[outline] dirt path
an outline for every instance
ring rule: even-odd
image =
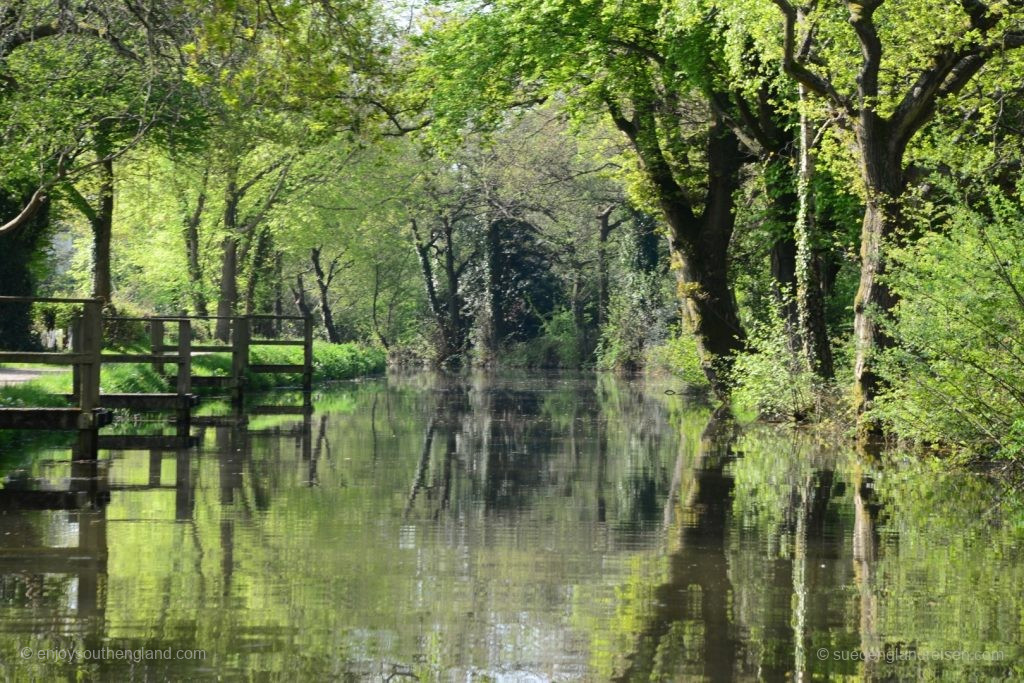
[[[0,367],[0,387],[21,384],[35,379],[46,374],[61,373],[64,369],[50,368],[45,369],[25,368],[16,368]]]

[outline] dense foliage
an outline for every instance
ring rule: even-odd
[[[551,0],[442,1],[403,9],[373,0],[244,0],[228,3],[21,0],[0,10],[0,294],[93,295],[130,314],[230,315],[271,311],[312,315],[324,342],[374,345],[394,363],[664,369],[764,418],[788,421],[855,415],[865,439],[887,433],[917,443],[981,454],[1018,455],[1024,447],[1020,375],[1020,256],[1023,9],[1017,3],[880,0],[796,5],[787,0],[578,2]],[[0,344],[16,349],[37,346],[67,321],[49,308],[5,305],[0,315]],[[223,339],[230,332],[223,322],[205,333]]]

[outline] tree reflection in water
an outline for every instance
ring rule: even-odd
[[[689,680],[851,678],[898,679],[920,671],[937,679],[1019,675],[1023,515],[1018,493],[987,477],[939,474],[911,462],[870,463],[793,434],[747,427],[649,383],[588,375],[475,375],[464,378],[413,375],[339,386],[318,396],[311,418],[254,416],[196,427],[199,448],[160,452],[106,452],[90,473],[58,451],[41,452],[5,475],[8,508],[67,498],[60,492],[83,486],[87,495],[75,509],[11,511],[0,517],[0,650],[14,654],[22,642],[207,649],[206,662],[95,662],[70,664],[3,658],[6,678],[95,677],[275,677],[370,680],[399,675],[431,680],[472,677],[604,680]],[[1006,658],[996,662],[863,662],[831,657],[832,651],[891,651],[1002,650]]]

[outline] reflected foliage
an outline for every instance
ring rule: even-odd
[[[212,417],[227,408],[210,403],[198,419],[196,450],[112,452],[86,473],[62,451],[43,451],[6,475],[1,497],[7,504],[82,485],[98,490],[92,509],[8,511],[0,520],[4,551],[0,559],[0,649],[7,678],[204,678],[211,670],[227,677],[374,680],[492,677],[606,680],[905,679],[1019,678],[1024,501],[1016,491],[980,475],[938,474],[930,467],[898,461],[871,465],[778,430],[746,430],[650,383],[568,374],[478,375],[461,378],[416,374],[338,386],[316,396],[313,416]],[[103,646],[206,649],[206,661],[63,663],[22,660],[17,649]],[[1001,661],[898,661],[893,653],[946,651],[1003,652]],[[892,661],[865,662],[817,655],[819,650],[886,652]]]

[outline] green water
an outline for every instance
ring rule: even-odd
[[[504,680],[1012,680],[1024,676],[1024,495],[1004,481],[968,473],[948,474],[910,460],[868,464],[841,449],[765,428],[740,430],[659,384],[584,375],[531,374],[457,379],[418,375],[340,385],[315,395],[313,417],[250,416],[248,421],[193,427],[199,446],[171,451],[101,451],[99,466],[71,466],[68,450],[4,454],[25,464],[6,473],[5,488],[100,490],[94,510],[8,510],[0,515],[0,672],[7,680]],[[143,659],[148,648],[179,659]]]

